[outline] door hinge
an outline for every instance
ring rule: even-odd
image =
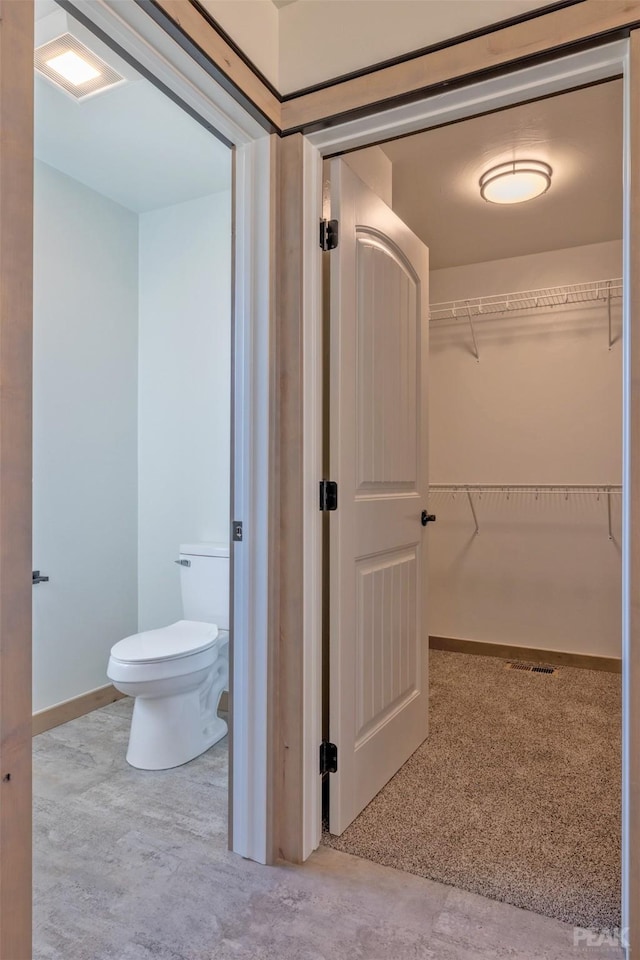
[[[233,521],[232,526],[232,540],[235,542],[243,542],[243,521]]]
[[[338,487],[336,482],[325,480],[321,480],[319,486],[319,507],[320,511],[333,511],[337,510],[338,500]]]
[[[320,774],[323,775],[329,773],[333,773],[337,772],[337,762],[338,754],[337,747],[334,743],[327,741],[323,741],[320,745]]]
[[[338,221],[322,219],[320,222],[320,246],[323,251],[329,251],[338,247]]]

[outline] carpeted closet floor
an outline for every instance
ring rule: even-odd
[[[611,927],[620,925],[621,677],[611,673],[561,667],[554,676],[507,670],[503,659],[430,651],[430,733],[428,739],[340,837],[323,836],[325,844],[357,856],[584,927]]]

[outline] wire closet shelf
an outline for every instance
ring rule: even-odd
[[[591,282],[536,289],[481,297],[461,299],[430,304],[430,321],[435,322],[444,320],[495,317],[519,311],[528,311],[542,308],[546,309],[563,306],[601,301],[605,303],[622,297],[623,284],[621,278],[616,278]]]
[[[466,497],[474,522],[476,536],[480,532],[479,523],[473,496],[480,496],[484,494],[504,494],[508,498],[513,494],[532,494],[537,498],[542,495],[561,495],[568,500],[570,495],[581,494],[594,495],[599,499],[606,499],[609,540],[613,540],[611,502],[612,494],[621,492],[623,487],[619,484],[577,484],[573,485],[565,484],[429,484],[430,493],[462,494]]]
[[[516,313],[525,313],[540,309],[550,310],[577,304],[605,304],[608,312],[608,345],[610,351],[615,341],[612,326],[612,302],[623,297],[623,282],[621,278],[610,279],[481,297],[461,299],[430,304],[429,313],[430,323],[460,321],[468,323],[473,341],[473,351],[476,361],[480,362],[480,354],[474,325],[480,319],[497,318]]]

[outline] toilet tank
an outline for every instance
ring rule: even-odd
[[[214,623],[221,629],[229,630],[229,548],[228,544],[210,543],[194,543],[180,545],[180,567],[183,613],[184,619]]]

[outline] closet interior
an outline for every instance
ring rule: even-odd
[[[613,81],[418,134],[349,155],[345,160],[429,248],[429,508],[438,518],[429,528],[430,734],[426,741],[340,837],[324,834],[324,842],[351,853],[584,927],[611,928],[620,924],[622,375],[622,81]],[[522,157],[537,159],[552,171],[547,191],[537,198],[514,204],[486,202],[477,189],[484,169]]]

